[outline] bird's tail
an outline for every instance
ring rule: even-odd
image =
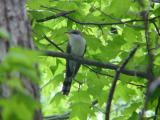
[[[68,95],[70,91],[71,87],[72,79],[72,77],[66,77],[63,83],[62,91],[64,95]]]

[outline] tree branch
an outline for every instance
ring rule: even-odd
[[[126,82],[129,84],[137,87],[146,88],[146,86],[145,85],[137,84],[130,82]]]
[[[114,25],[123,24],[137,22],[144,22],[144,20],[142,19],[138,19],[140,20],[136,19],[126,21],[122,22],[124,21],[110,23],[104,22],[98,22],[100,23],[92,22],[83,22],[69,16],[67,15],[74,12],[75,12],[75,10],[69,11],[62,11],[61,9],[62,12],[55,15],[54,15],[44,18],[37,20],[35,21],[40,22],[45,22],[49,20],[55,19],[59,17],[64,17],[73,22],[78,23],[76,24],[87,25],[92,25],[101,26]],[[158,16],[154,17],[146,20],[150,21],[153,21],[158,18],[160,18],[160,16]]]
[[[69,112],[59,115],[53,115],[44,117],[44,120],[64,120],[69,119],[70,113]]]
[[[86,65],[84,66],[86,67],[96,74],[103,75],[101,76],[106,76],[112,78],[115,76],[109,74],[97,71],[93,68],[90,67]],[[140,84],[136,84],[131,82],[126,82],[126,83],[137,87],[146,88],[146,86]]]
[[[54,41],[49,38],[43,33],[41,36],[45,39],[52,45],[58,49],[59,51],[64,52],[62,48],[59,47],[59,45],[57,45]],[[39,34],[34,31],[31,31],[35,34],[37,35]]]
[[[48,51],[42,51],[43,55],[47,56],[56,57],[65,58],[76,61],[81,62],[79,63],[88,65],[92,66],[95,66],[107,69],[115,70],[120,67],[117,65],[113,65],[115,64],[101,62],[94,60],[82,59],[84,58],[79,57],[64,53],[60,52]],[[136,71],[132,70],[123,69],[122,68],[121,73],[131,76],[137,76],[142,78],[146,78],[147,74],[146,76],[146,73],[140,71]]]
[[[68,14],[70,14],[76,11],[74,10],[70,10],[72,11],[63,11],[54,15],[44,18],[36,20],[38,22],[43,22],[54,19],[61,17],[63,17],[67,15]]]
[[[160,36],[160,32],[158,27],[156,23],[154,21],[152,22],[155,27],[156,30],[159,36]]]
[[[121,66],[116,69],[116,73],[113,80],[111,88],[109,94],[106,105],[106,114],[105,119],[108,120],[109,120],[110,116],[109,117],[110,113],[111,105],[113,97],[114,92],[115,90],[116,84],[121,72],[129,61],[133,56],[134,55],[136,51],[139,46],[137,45],[129,54],[128,56],[125,60],[121,65]]]
[[[151,42],[149,32],[148,23],[149,25],[148,16],[150,7],[149,5],[148,10],[144,11],[143,10],[142,16],[144,20],[144,27],[146,43],[146,47],[148,55],[148,60],[147,69],[146,73],[147,71],[147,77],[148,81],[147,85],[146,94],[144,105],[144,106],[139,117],[140,120],[143,120],[144,114],[147,108],[148,100],[149,102],[150,93],[149,91],[150,85],[154,79],[153,69],[154,65],[153,63],[154,61],[154,57],[151,50]]]
[[[113,78],[113,76],[109,74],[100,72],[95,70],[95,69],[90,67],[86,65],[83,65],[93,72],[97,74],[109,77]]]
[[[51,40],[44,34],[43,37],[50,43],[58,49],[59,51],[64,52],[63,49],[60,48],[56,43]]]

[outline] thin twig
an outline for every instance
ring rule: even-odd
[[[38,22],[44,22],[49,20],[54,19],[65,16],[68,14],[70,14],[76,11],[74,10],[70,10],[72,11],[64,11],[51,16],[48,16],[48,17],[36,20]]]
[[[66,40],[62,42],[57,44],[59,46],[60,46],[66,43],[68,40]]]
[[[52,40],[49,38],[43,33],[41,36],[45,39],[51,44],[59,50],[59,51],[64,52],[62,48],[60,48],[58,44],[57,44]],[[35,33],[33,34],[40,35],[34,31],[31,32]]]
[[[136,22],[140,22],[144,21],[141,19],[137,20],[139,19],[135,19],[122,22],[123,21],[119,22],[114,22],[110,23],[104,22],[99,23],[91,22],[83,22],[75,19],[69,16],[65,16],[65,17],[74,22],[78,24],[85,25],[94,25],[101,26],[114,25],[123,24]],[[155,16],[157,17],[154,17],[150,19],[147,20],[150,21],[151,21],[160,17],[160,16]]]
[[[86,67],[96,74],[103,75],[101,76],[106,76],[112,78],[115,76],[109,74],[100,72],[95,70],[95,69],[90,67],[86,65],[83,65]],[[138,87],[145,88],[146,86],[140,84],[136,84],[131,82],[125,82],[128,84]]]
[[[95,69],[90,67],[86,65],[83,65],[92,71],[93,72],[100,75],[107,76],[112,78],[115,77],[109,74],[96,71]]]
[[[119,77],[121,72],[129,61],[133,56],[135,53],[138,47],[138,45],[132,50],[131,51],[128,56],[125,60],[121,65],[121,66],[116,69],[116,73],[113,80],[111,88],[109,92],[108,98],[106,104],[106,112],[105,119],[108,120],[109,120],[110,116],[110,113],[111,105],[114,93],[117,81]]]
[[[160,32],[158,27],[156,23],[154,21],[152,22],[155,27],[156,30],[159,36],[160,36]]]
[[[144,20],[142,19],[135,19],[126,21],[122,22],[124,21],[116,22],[109,23],[105,22],[98,22],[100,23],[92,22],[83,22],[71,17],[66,14],[69,14],[75,12],[74,10],[70,11],[63,11],[60,13],[59,14],[50,16],[42,19],[36,20],[38,22],[45,22],[49,20],[55,19],[59,17],[64,17],[73,22],[78,23],[76,24],[87,25],[92,25],[101,26],[114,25],[123,24],[137,22],[144,22]],[[155,16],[157,17],[154,17],[146,20],[149,21],[153,21],[158,18],[160,18],[160,16]]]
[[[59,50],[62,52],[64,52],[63,49],[60,48],[56,43],[51,40],[44,34],[43,37],[50,43],[54,46]]]
[[[126,82],[129,84],[137,87],[146,88],[146,86],[144,85],[137,84],[130,82]]]

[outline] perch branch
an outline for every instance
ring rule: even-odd
[[[43,53],[42,51],[43,55],[47,56],[56,57],[68,59],[77,61],[81,63],[82,64],[90,65],[91,66],[95,66],[107,69],[115,70],[119,68],[119,66],[117,65],[113,65],[115,64],[101,62],[94,60],[82,59],[84,58],[79,57],[64,53],[60,52],[48,51],[43,51]],[[140,71],[136,71],[132,70],[123,69],[122,68],[121,73],[131,76],[137,76],[142,78],[146,78],[147,74],[146,76],[146,73]]]

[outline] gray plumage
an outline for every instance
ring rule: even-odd
[[[84,38],[83,39],[82,34],[81,32],[77,30],[73,30],[73,31],[68,32],[69,36],[69,42],[68,40],[67,51],[65,51],[69,54],[75,55],[76,56],[83,57],[83,56],[85,52],[86,46],[86,42]],[[73,79],[77,73],[80,67],[80,63],[77,62],[72,60],[66,60],[66,73],[64,83],[63,81],[63,86],[62,91],[64,95],[68,95],[69,94],[72,82]]]

